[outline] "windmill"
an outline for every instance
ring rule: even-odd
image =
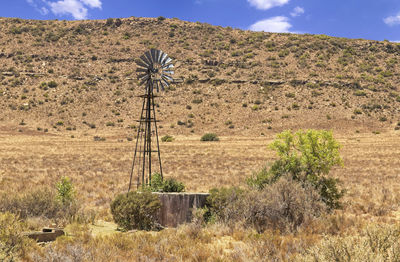
[[[163,91],[170,85],[170,81],[173,81],[172,75],[174,74],[172,60],[167,54],[160,50],[152,49],[143,54],[136,62],[137,66],[138,79],[140,82],[140,86],[144,85],[145,89],[145,94],[138,96],[143,98],[142,108],[137,133],[135,151],[130,176],[128,192],[130,191],[134,173],[137,172],[137,188],[147,185],[151,185],[152,165],[152,153],[157,153],[159,169],[160,174],[163,179],[162,167],[159,144],[155,107],[154,98],[158,96],[154,95],[154,90],[158,91]],[[156,147],[153,148],[153,140],[156,140]]]

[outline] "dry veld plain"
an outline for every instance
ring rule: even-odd
[[[91,135],[78,134],[73,138],[68,134],[51,134],[33,131],[20,133],[13,129],[2,128],[0,134],[0,187],[2,191],[23,192],[42,186],[53,186],[63,176],[69,176],[77,187],[78,196],[86,208],[103,210],[107,213],[111,201],[115,195],[127,190],[134,147],[134,141],[126,141],[126,135],[121,132],[104,134],[106,141],[94,141]],[[400,219],[397,213],[400,200],[400,133],[390,130],[379,134],[369,133],[340,134],[334,132],[334,136],[342,146],[341,153],[345,166],[333,168],[331,174],[340,179],[347,192],[344,199],[344,210],[350,214],[365,216],[376,216],[393,219]],[[167,178],[175,178],[185,183],[187,192],[207,192],[214,187],[243,185],[246,178],[276,158],[273,151],[268,148],[268,144],[273,140],[275,136],[255,137],[234,136],[220,137],[220,142],[201,142],[199,136],[177,136],[173,142],[160,142],[164,173]]]

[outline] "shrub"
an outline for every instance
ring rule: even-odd
[[[152,175],[151,182],[150,191],[155,192],[182,192],[186,189],[185,188],[184,184],[172,178],[164,180],[163,179],[159,173],[155,173]]]
[[[219,140],[218,136],[214,133],[207,133],[205,134],[201,137],[201,141],[219,141]]]
[[[195,98],[197,99],[193,99],[192,102],[192,103],[197,104],[199,104],[203,102],[204,101],[200,98]]]
[[[111,26],[115,23],[114,22],[113,18],[108,18],[106,21],[106,26]]]
[[[75,201],[71,202],[65,201],[65,205],[60,201],[55,191],[47,188],[41,188],[43,189],[38,189],[25,194],[18,195],[8,194],[4,194],[0,196],[0,212],[10,212],[18,215],[22,218],[35,217],[43,217],[49,219],[66,219],[68,220],[75,216],[80,206]]]
[[[239,188],[224,188],[211,190],[206,205],[207,211],[205,214],[207,221],[219,221],[227,224],[231,226],[236,223],[239,223],[246,227],[254,228],[259,232],[263,232],[268,229],[277,230],[281,232],[296,232],[301,225],[310,221],[324,213],[326,209],[326,205],[321,201],[320,196],[310,183],[305,186],[289,177],[285,176],[276,183],[259,191],[254,189],[246,191]]]
[[[75,198],[76,192],[70,178],[66,177],[62,177],[60,181],[56,184],[57,194],[56,198],[63,204],[61,205],[69,205],[75,202]]]
[[[347,236],[328,236],[315,246],[303,252],[302,257],[295,261],[400,261],[400,229],[398,225],[370,225],[359,234]]]
[[[339,199],[343,196],[344,192],[337,187],[338,180],[327,176],[331,168],[336,165],[342,165],[342,159],[340,158],[339,151],[340,146],[336,140],[332,137],[332,132],[321,130],[309,130],[305,131],[301,130],[295,133],[287,131],[278,134],[277,138],[269,147],[276,151],[279,157],[269,168],[265,168],[258,173],[249,178],[246,182],[251,186],[259,189],[263,189],[267,185],[274,183],[284,174],[289,174],[292,178],[305,184],[310,183],[319,191],[323,201],[327,204],[329,208],[336,208],[340,207]]]
[[[206,200],[206,205],[207,211],[205,214],[205,219],[208,221],[213,221],[218,220],[227,223],[230,221],[236,221],[241,214],[238,214],[238,209],[233,207],[239,200],[245,191],[237,187],[232,187],[230,188],[214,188],[210,190],[210,196]]]
[[[185,186],[180,182],[172,178],[164,180],[162,190],[162,192],[182,192],[185,190]]]
[[[106,141],[106,138],[105,137],[95,136],[93,137],[94,141]]]
[[[21,221],[13,214],[6,212],[8,213],[0,213],[0,261],[19,261],[20,257],[24,255],[30,245],[30,241],[26,237],[22,236],[22,232],[25,228]]]
[[[56,88],[58,85],[55,81],[51,81],[47,83],[47,86],[50,88]]]
[[[285,176],[277,182],[261,191],[250,191],[245,197],[239,206],[242,210],[245,221],[245,225],[250,226],[260,232],[270,229],[278,230],[281,232],[296,232],[300,226],[313,220],[325,212],[326,206],[321,200],[319,193],[315,190],[311,184],[305,185],[293,180],[291,177]]]
[[[157,213],[161,206],[161,203],[157,195],[153,194],[150,192],[130,192],[126,194],[120,194],[112,201],[111,206],[111,211],[114,220],[122,229],[127,230],[137,229],[142,230],[151,230],[156,228],[157,222]]]

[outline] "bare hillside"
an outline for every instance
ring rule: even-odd
[[[259,135],[277,132],[286,128],[331,128],[342,132],[393,130],[400,124],[399,67],[400,45],[395,43],[337,38],[320,35],[304,35],[261,33],[161,18],[134,18],[87,21],[38,21],[4,18],[0,18],[0,126],[19,130],[23,132],[69,132],[78,134],[95,130],[99,132],[119,132],[128,128],[135,129],[141,102],[136,96],[143,92],[143,88],[137,85],[135,59],[150,48],[160,48],[175,59],[176,71],[175,77],[184,81],[174,85],[157,99],[162,134],[201,134],[207,131],[217,132],[221,135]]]

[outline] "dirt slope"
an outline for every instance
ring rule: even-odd
[[[344,132],[394,130],[400,121],[399,108],[399,64],[400,45],[395,43],[337,38],[320,35],[304,35],[260,33],[163,18],[135,18],[87,21],[40,21],[0,18],[0,126],[24,132],[68,132],[78,135],[90,132],[109,133],[130,132],[127,128],[135,129],[141,102],[136,96],[143,93],[143,88],[137,85],[134,60],[150,48],[160,48],[175,59],[176,77],[185,80],[174,85],[157,99],[158,106],[158,117],[162,119],[161,134],[183,135],[198,134],[210,131],[223,135],[245,135],[258,136],[263,134],[274,133],[287,128],[329,128]]]

